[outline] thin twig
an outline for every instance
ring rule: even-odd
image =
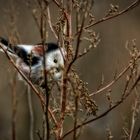
[[[131,67],[136,63],[131,63],[127,65],[118,75],[118,76],[115,77],[115,79],[113,79],[110,83],[98,90],[94,92],[89,95],[90,97],[98,94],[106,90],[112,86],[125,74],[130,68]],[[137,60],[140,56],[139,54],[136,59]]]
[[[129,137],[129,140],[132,140],[133,132],[134,132],[134,128],[136,121],[136,117],[135,119],[136,115],[136,111],[137,105],[138,103],[136,98],[135,101],[132,115],[131,125]]]
[[[58,8],[62,9],[61,5],[60,4],[57,0],[53,0],[53,1],[58,7]]]
[[[84,15],[81,25],[77,39],[76,49],[75,54],[73,59],[68,66],[67,70],[66,71],[67,75],[69,71],[74,62],[76,61],[79,51],[80,44],[81,40],[80,40],[82,35],[84,23],[85,21],[85,17]]]
[[[44,128],[45,135],[44,136],[44,140],[47,140],[45,139],[49,140],[50,138],[50,131],[49,118],[48,114],[49,102],[49,89],[47,80],[46,67],[46,49],[48,48],[45,48],[46,34],[46,20],[44,14],[45,16],[45,11],[48,6],[48,5],[45,4],[44,6],[43,3],[44,5],[43,1],[37,0],[38,2],[38,4],[41,10],[40,23],[40,29],[39,27],[40,32],[41,40],[43,47],[43,64],[44,76],[45,92],[46,101],[45,112],[45,119],[46,123],[43,124],[46,125],[42,128]]]
[[[50,14],[50,10],[48,6],[47,9],[48,21],[49,26],[56,39],[58,39],[58,37],[53,27]]]
[[[62,14],[64,15],[65,19],[65,27],[67,27],[63,29],[63,32],[65,36],[67,39],[68,40],[64,40],[62,41],[66,41],[67,45],[67,50],[66,50],[68,54],[68,49],[71,45],[71,41],[72,25],[72,4],[71,0],[68,1],[67,6],[67,11],[66,13],[66,9],[62,8],[59,3],[55,0],[53,0],[60,9],[62,10]],[[62,87],[60,100],[61,108],[60,121],[58,127],[58,134],[57,139],[61,139],[61,138],[63,131],[63,126],[65,115],[67,113],[65,113],[67,101],[67,78],[66,69],[64,69],[63,78]],[[66,59],[65,63],[65,67],[66,67],[68,63],[66,62],[68,62]]]
[[[73,140],[76,140],[77,138],[77,131],[76,126],[77,128],[77,124],[78,110],[78,95],[75,95],[75,106],[74,119],[74,127]]]
[[[140,134],[140,126],[139,128],[133,140],[136,140]]]
[[[34,140],[34,116],[32,103],[31,90],[29,84],[27,87],[27,96],[28,100],[29,112],[30,117],[29,130],[29,136],[30,140]]]
[[[89,29],[87,28],[93,27],[93,26],[108,20],[112,19],[121,15],[133,9],[139,5],[140,4],[140,0],[137,0],[135,1],[130,5],[126,8],[119,12],[113,15],[106,17],[103,18],[99,20],[94,23],[91,24],[84,27],[84,29]]]
[[[17,103],[16,90],[16,75],[14,75],[14,77],[12,85],[12,140],[16,140],[16,122],[17,108]]]
[[[101,118],[102,118],[107,115],[107,114],[113,110],[125,101],[130,94],[131,94],[133,90],[137,85],[140,80],[140,74],[134,83],[129,91],[127,91],[127,92],[123,98],[122,97],[120,101],[119,101],[114,105],[106,111],[102,113],[102,114],[95,118],[94,118],[82,123],[83,124],[77,125],[76,129],[79,129],[80,128],[88,124],[100,119]],[[66,133],[64,134],[62,138],[64,138],[74,131],[75,129],[72,129],[70,130]]]
[[[136,134],[134,138],[135,139],[133,139],[135,124],[136,126],[136,119],[137,121],[139,110],[138,112],[139,108],[138,110],[139,106],[139,99],[140,101],[138,90],[137,92],[137,87],[135,87],[135,95],[136,93],[135,97],[135,101],[133,106],[132,107],[132,112],[133,110],[132,114],[131,125],[129,137],[129,140],[135,140],[137,136],[137,132]]]
[[[37,137],[38,135],[39,140],[43,140],[40,134],[40,133],[39,129],[37,132],[36,130]]]

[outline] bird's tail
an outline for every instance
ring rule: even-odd
[[[3,37],[0,37],[0,50],[1,52],[5,52],[2,50],[5,49],[10,55],[15,55],[15,52],[12,50],[12,45],[9,43],[10,42],[5,39]],[[2,49],[2,48],[4,48]]]

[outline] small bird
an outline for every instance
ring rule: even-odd
[[[14,45],[10,44],[7,40],[1,37],[0,38],[0,44],[6,51],[7,49],[8,54],[16,58],[16,64],[19,69],[23,72],[25,76],[29,78],[32,82],[34,84],[38,85],[42,85],[44,78],[44,71],[43,73],[44,67],[44,61],[43,57],[44,51],[42,43],[41,43],[34,45],[22,45],[24,44]],[[63,72],[64,68],[64,58],[66,54],[65,50],[54,43],[46,43],[44,44],[45,52],[45,61],[46,63],[45,70],[47,77],[48,82],[54,81],[58,81],[62,79]],[[23,80],[21,76],[18,76],[20,80]],[[0,50],[3,52],[1,48]]]

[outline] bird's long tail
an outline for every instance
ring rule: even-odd
[[[8,41],[2,37],[0,37],[0,51],[3,52],[5,52],[2,50],[5,49],[10,55],[15,56],[16,56],[14,50],[12,49],[12,45],[8,42],[10,41]],[[2,48],[3,48],[4,49],[2,49]]]

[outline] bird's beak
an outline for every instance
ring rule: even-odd
[[[64,70],[64,65],[62,65],[60,64],[59,66],[61,70]]]

